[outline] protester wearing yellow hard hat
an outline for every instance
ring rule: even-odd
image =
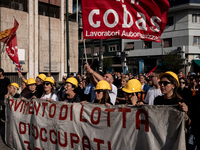
[[[22,97],[22,100],[31,99],[36,98],[40,98],[39,94],[38,96],[36,81],[34,78],[29,78],[27,81],[27,86],[30,92]]]
[[[55,85],[54,79],[50,78],[52,77],[47,77],[43,82],[44,93],[43,94],[41,97],[41,99],[43,99],[51,102],[54,101],[58,101],[58,97],[56,93],[55,95],[54,88],[54,83]]]
[[[37,91],[39,97],[41,97],[44,92],[43,86],[43,82],[46,78],[46,75],[44,74],[40,74],[36,77],[37,89],[38,93]]]
[[[68,79],[64,82],[66,83],[70,83],[75,86],[76,89],[78,87],[78,83],[77,79],[73,77],[68,77],[70,78],[66,78]]]
[[[104,104],[109,105],[113,105],[111,102],[108,91],[112,90],[111,89],[110,85],[106,80],[102,80],[98,82],[94,90],[95,90],[95,98],[94,103]]]
[[[129,80],[124,88],[121,89],[125,92],[124,93],[125,99],[127,103],[127,104],[136,105],[137,105],[138,101],[139,103],[141,102],[139,101],[138,100],[137,93],[142,91],[141,84],[139,81],[140,80],[134,79],[130,79],[132,80]]]
[[[77,102],[81,102],[81,101],[78,94],[74,92],[75,88],[79,87],[78,86],[78,82],[77,79],[76,79],[73,77],[69,77],[65,82],[65,87],[64,85],[65,91],[65,93],[66,95],[64,99],[65,102],[69,102],[72,103]]]
[[[8,98],[10,96],[15,98],[19,98],[20,95],[16,92],[19,90],[19,85],[16,83],[12,83],[8,85],[8,92],[5,96],[5,98]]]
[[[178,88],[180,84],[179,83],[178,77],[175,73],[171,71],[168,71],[159,75],[160,80],[159,83],[161,91],[163,95],[161,96],[157,96],[154,101],[154,105],[179,105],[179,110],[185,112],[185,119],[188,120],[189,120],[189,117],[187,115],[188,110],[188,106],[184,103],[184,99],[177,93],[177,88]]]

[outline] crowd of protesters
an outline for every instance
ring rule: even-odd
[[[140,106],[145,104],[152,105],[174,105],[181,111],[185,112],[185,123],[188,130],[186,142],[187,142],[187,149],[190,150],[200,149],[200,123],[197,118],[200,118],[200,73],[189,72],[187,76],[184,76],[181,70],[178,75],[171,71],[163,72],[159,70],[155,70],[150,76],[140,73],[139,75],[125,74],[118,72],[108,73],[104,74],[101,72],[94,71],[87,63],[84,67],[87,73],[82,76],[79,74],[74,75],[72,72],[67,79],[67,75],[63,75],[62,84],[56,85],[56,82],[51,75],[39,74],[35,79],[33,78],[25,79],[21,73],[18,73],[22,80],[21,87],[16,83],[10,83],[10,80],[4,76],[4,70],[0,67],[0,98],[1,114],[1,118],[5,119],[3,112],[5,112],[4,99],[9,97],[20,98],[24,101],[28,99],[40,98],[41,100],[45,100],[50,102],[55,101],[64,101],[70,103],[76,103],[80,102],[83,106],[86,102],[104,104],[108,107],[111,105],[123,105],[121,104]],[[20,93],[17,92],[21,89]]]

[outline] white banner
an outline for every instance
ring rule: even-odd
[[[54,102],[50,103],[39,99],[35,99],[30,101],[28,100],[24,102],[19,99],[11,99],[6,101],[6,121],[5,142],[12,148],[18,150],[56,150],[69,150],[73,149],[78,150],[152,150],[159,150],[163,149],[168,150],[185,150],[184,113],[171,106],[153,106],[145,105],[141,107],[129,106],[122,105],[116,106],[112,106],[108,108],[100,104],[85,103],[83,106],[79,103]]]

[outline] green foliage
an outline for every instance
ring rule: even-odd
[[[180,55],[176,53],[170,52],[171,53],[166,53],[161,59],[160,65],[157,67],[163,70],[164,72],[168,71],[172,71],[176,73],[178,73],[181,68],[182,70],[183,66],[183,58],[182,60]]]
[[[103,58],[103,70],[108,70],[109,66],[110,68],[114,62],[113,61],[112,57],[105,57],[107,58]]]

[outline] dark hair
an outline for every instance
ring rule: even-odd
[[[51,93],[50,100],[55,92],[54,91],[54,87],[52,83],[50,82],[48,83],[50,83],[52,88],[51,89]],[[45,93],[41,96],[42,98],[45,94]]]
[[[178,103],[179,102],[183,100],[183,99],[177,92],[178,87],[178,83],[176,79],[173,77],[169,75],[165,75],[160,78],[162,79],[164,77],[166,77],[175,87],[173,91],[172,99],[176,99]]]
[[[185,80],[183,81],[186,82],[185,78],[181,77],[180,79],[179,77],[179,83],[181,79]]]
[[[103,96],[100,102],[99,101],[95,99],[94,103],[98,103],[103,104],[107,103],[111,104],[111,102],[108,91],[106,90],[103,91]]]
[[[1,67],[0,69],[0,73],[1,71],[4,76],[4,71]]]
[[[75,85],[69,82],[64,82],[66,83],[64,84],[69,83],[73,86],[71,87],[75,89],[77,87]]]

